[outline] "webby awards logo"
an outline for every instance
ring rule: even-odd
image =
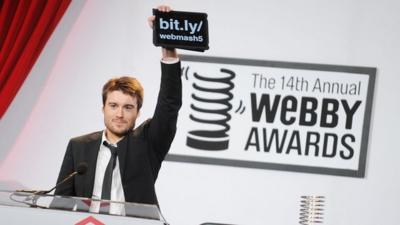
[[[182,60],[183,94],[183,103],[179,116],[177,133],[167,160],[185,162],[268,169],[359,177],[364,177],[376,68],[272,61],[195,56],[183,55]]]
[[[190,106],[191,112],[189,116],[191,123],[192,130],[188,131],[186,141],[187,146],[197,149],[206,150],[226,150],[229,146],[229,138],[228,131],[231,129],[229,123],[231,119],[231,114],[232,105],[231,101],[233,98],[232,90],[234,86],[233,80],[236,74],[232,71],[221,67],[218,74],[202,74],[195,72],[192,77],[193,81],[192,86],[191,102]],[[188,80],[189,66],[183,69],[185,79]]]

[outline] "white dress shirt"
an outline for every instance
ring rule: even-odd
[[[105,171],[111,157],[111,153],[110,149],[104,146],[103,142],[105,141],[116,147],[118,146],[115,144],[111,144],[107,139],[105,135],[105,130],[103,133],[99,151],[97,160],[95,176],[92,199],[101,199],[102,193],[102,189]],[[121,177],[119,166],[119,160],[118,155],[116,159],[116,164],[114,170],[113,169],[111,192],[111,201],[125,202],[125,200]],[[125,215],[125,210],[122,204],[111,203],[109,213],[117,215]],[[96,201],[92,201],[90,208],[90,212],[94,212],[98,213],[100,209],[100,202]]]

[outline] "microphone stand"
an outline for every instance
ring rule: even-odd
[[[75,171],[65,178],[60,182],[53,187],[52,189],[48,190],[41,190],[33,192],[31,196],[33,196],[32,201],[33,207],[41,207],[37,205],[37,200],[39,199],[40,195],[45,195],[49,193],[67,181],[79,173],[78,171]]]
[[[16,192],[31,193],[24,201],[32,207],[43,208],[47,208],[42,206],[37,205],[37,201],[41,195],[46,195],[72,178],[77,175],[81,175],[85,174],[87,169],[87,164],[84,162],[82,162],[78,164],[78,166],[77,170],[70,174],[66,177],[60,182],[55,185],[54,187],[49,190],[16,190]],[[10,199],[14,201],[16,200],[12,199],[11,194]],[[28,203],[25,201],[30,201],[33,203]],[[12,194],[15,195],[17,194]]]

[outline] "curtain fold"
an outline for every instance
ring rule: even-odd
[[[70,4],[71,0],[2,0],[0,3],[0,68],[0,120],[22,85],[40,54],[55,28]]]

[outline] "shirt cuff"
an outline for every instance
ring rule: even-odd
[[[179,62],[179,58],[171,57],[168,57],[161,59],[161,62],[165,64],[174,64]]]

